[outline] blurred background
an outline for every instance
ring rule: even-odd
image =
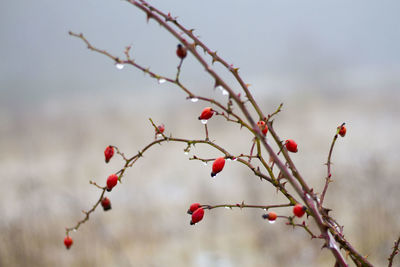
[[[98,199],[99,190],[88,184],[89,179],[104,185],[107,176],[121,167],[123,163],[117,156],[108,165],[104,164],[104,148],[111,143],[130,156],[154,139],[154,131],[147,118],[166,125],[166,133],[177,137],[204,138],[204,129],[197,117],[206,104],[189,102],[181,90],[165,83],[161,84],[129,66],[119,71],[111,60],[86,49],[82,41],[68,36],[67,31],[82,32],[96,46],[122,57],[125,46],[131,44],[134,60],[160,74],[174,77],[178,60],[175,54],[177,42],[152,20],[148,24],[143,13],[124,1],[87,0],[81,1],[0,1],[0,175],[2,183],[0,190],[0,266],[240,266],[333,266],[334,261],[329,251],[320,249],[323,243],[309,238],[303,230],[290,228],[282,220],[272,225],[261,219],[262,210],[233,210],[219,209],[207,211],[202,222],[192,227],[186,211],[191,203],[214,204],[229,203],[268,204],[287,203],[270,185],[254,177],[251,172],[236,162],[227,162],[224,171],[214,179],[210,178],[211,167],[189,159],[183,152],[185,145],[172,143],[154,147],[127,172],[122,184],[106,195],[112,200],[112,210],[104,213],[100,207],[79,230],[71,235],[75,243],[68,252],[64,246],[65,227],[73,226]],[[400,26],[398,1],[238,1],[226,0],[182,1],[158,0],[151,3],[178,18],[222,57],[236,66],[266,114],[271,113],[283,102],[283,111],[275,118],[275,128],[282,139],[293,138],[299,145],[299,152],[292,157],[303,176],[318,193],[322,191],[326,169],[324,164],[336,127],[345,121],[348,129],[346,137],[339,139],[334,149],[332,170],[333,180],[326,198],[326,206],[333,209],[332,214],[344,228],[347,239],[376,266],[384,266],[400,228],[399,194],[400,78]],[[209,121],[210,138],[233,153],[249,153],[252,136],[217,117]],[[195,93],[226,101],[220,90],[213,90],[213,82],[189,54],[183,65],[181,80]],[[214,157],[221,155],[216,151],[200,145],[191,149],[189,156]],[[215,67],[239,93],[231,77],[216,63]],[[279,209],[277,214],[290,215],[290,209]]]

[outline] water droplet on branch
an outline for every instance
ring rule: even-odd
[[[161,84],[165,83],[166,81],[167,80],[163,78],[159,78],[161,79],[158,79],[158,83]]]
[[[277,221],[273,220],[269,220],[267,221],[271,224],[273,224]]]
[[[116,65],[115,63],[115,67],[119,70],[122,70],[124,68],[124,64],[118,63]]]
[[[191,98],[190,101],[194,103],[197,102],[198,102],[199,99],[194,97],[195,98]]]
[[[202,125],[203,124],[207,124],[208,120],[201,120]]]

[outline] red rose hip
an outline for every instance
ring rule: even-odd
[[[117,184],[118,180],[118,176],[115,174],[113,174],[109,176],[107,180],[107,191],[111,191],[113,187],[115,187]]]
[[[111,201],[108,199],[110,198],[104,197],[101,202],[102,208],[103,206],[104,211],[110,210],[111,208]]]
[[[277,214],[274,212],[270,212],[267,214],[265,214],[261,216],[265,219],[268,219],[270,221],[275,221],[277,217]]]
[[[203,208],[199,208],[193,212],[191,221],[190,222],[191,225],[193,225],[202,220],[204,215],[204,210]]]
[[[264,136],[267,134],[268,130],[268,128],[265,122],[264,121],[261,121],[257,122],[257,124],[258,126],[262,132]]]
[[[195,203],[191,204],[191,205],[187,212],[189,214],[193,214],[193,212],[194,212],[199,208],[200,208],[201,205],[198,203]]]
[[[307,208],[304,206],[300,204],[296,204],[293,208],[293,211],[294,215],[300,218],[301,217],[305,214]]]
[[[215,177],[217,174],[223,170],[225,163],[225,159],[224,157],[220,157],[216,159],[213,164],[212,167],[211,177]]]
[[[183,46],[180,44],[178,44],[177,47],[176,53],[179,58],[184,59],[187,55],[187,49]]]
[[[156,134],[161,134],[165,131],[165,127],[164,124],[162,124],[158,126],[157,125]]]
[[[107,146],[104,152],[105,158],[105,162],[108,163],[113,156],[114,154],[114,148],[111,146]]]
[[[211,118],[213,116],[214,112],[211,107],[208,107],[204,108],[201,114],[198,118],[200,120],[207,120]]]
[[[340,128],[339,132],[338,132],[341,137],[344,137],[346,134],[347,129],[346,128],[343,124],[342,126],[339,126]]]
[[[289,140],[286,140],[285,145],[288,151],[295,153],[298,152],[297,143],[291,139],[287,139]]]
[[[64,240],[64,244],[68,250],[72,245],[73,243],[73,241],[71,237],[67,235]]]

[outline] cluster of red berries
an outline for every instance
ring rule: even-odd
[[[191,214],[191,218],[190,225],[193,225],[202,220],[204,216],[204,210],[199,203],[193,203],[189,208],[187,212],[189,214]]]

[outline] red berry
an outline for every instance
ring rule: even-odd
[[[287,149],[287,150],[294,153],[298,152],[297,143],[294,141],[290,139],[286,140],[286,141],[285,145]]]
[[[296,204],[293,208],[293,211],[294,215],[300,218],[301,217],[305,214],[307,208],[304,206],[300,204]]]
[[[274,212],[269,212],[268,215],[268,220],[273,221],[275,221],[277,217],[277,214]]]
[[[208,107],[204,108],[201,114],[198,119],[201,120],[207,120],[211,118],[213,116],[214,112],[211,107]]]
[[[184,59],[187,55],[187,49],[183,46],[180,44],[178,44],[177,47],[176,53],[179,58]]]
[[[192,217],[190,224],[193,225],[202,220],[202,219],[204,215],[204,210],[203,208],[199,208],[193,212]]]
[[[191,205],[187,212],[189,214],[191,214],[199,208],[200,208],[201,205],[198,203],[195,203],[191,204]]]
[[[113,187],[117,185],[118,180],[118,176],[115,174],[113,174],[109,176],[107,180],[107,191],[111,191]]]
[[[165,128],[164,124],[162,124],[158,126],[157,125],[156,134],[162,134],[164,132]]]
[[[344,137],[346,134],[347,129],[346,128],[343,124],[342,126],[338,126],[340,127],[339,134],[341,137]]]
[[[64,244],[68,250],[72,245],[73,243],[73,241],[71,237],[67,235],[64,240]]]
[[[111,146],[107,146],[104,152],[105,158],[105,162],[108,163],[113,156],[114,154],[114,148]]]
[[[217,176],[215,175],[220,172],[221,172],[224,167],[225,163],[225,159],[224,157],[220,157],[216,159],[213,164],[212,167],[211,177]]]
[[[104,197],[101,202],[102,208],[103,206],[104,211],[110,210],[111,208],[111,201],[108,199],[110,198]]]
[[[264,135],[266,135],[268,131],[268,128],[265,122],[264,121],[261,121],[257,122],[257,124],[260,129]]]

